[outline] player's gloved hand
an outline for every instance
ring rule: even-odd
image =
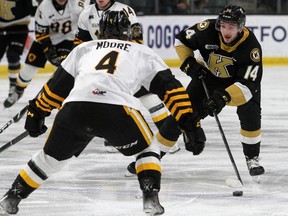
[[[204,109],[207,114],[211,116],[214,116],[214,111],[216,115],[220,113],[221,111],[225,106],[225,105],[231,101],[231,97],[228,92],[223,89],[217,89],[213,92],[212,96],[208,99],[205,99],[204,102]]]
[[[195,114],[191,114],[191,115],[183,117],[181,118],[183,118],[181,122],[179,122],[180,129],[181,129],[183,133],[185,146],[186,150],[192,152],[194,156],[195,155],[199,155],[203,150],[205,146],[206,137],[204,131],[201,127],[200,121],[197,115]]]
[[[205,78],[209,70],[199,63],[198,63],[194,57],[190,56],[188,57],[187,57],[180,67],[180,70],[184,72],[189,76],[191,77],[196,74],[199,78],[201,77]]]
[[[31,137],[37,137],[46,132],[47,128],[45,125],[45,114],[38,109],[35,104],[35,99],[30,101],[29,102],[28,110],[24,128],[26,129]]]
[[[139,24],[136,24],[132,25],[131,31],[132,33],[132,42],[135,42],[141,44],[143,43],[143,37],[141,29],[141,26]]]
[[[56,47],[52,45],[44,49],[44,53],[48,61],[55,66],[57,66],[58,67],[61,63],[62,60],[61,59],[57,54]]]

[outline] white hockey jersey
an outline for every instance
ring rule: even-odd
[[[159,71],[163,71],[168,69],[168,67],[160,57],[153,50],[146,46],[128,41],[110,39],[108,40],[95,40],[78,45],[61,64],[64,69],[75,78],[75,81],[73,89],[65,100],[64,103],[71,101],[85,101],[121,105],[125,105],[139,110],[143,106],[138,99],[133,96],[142,84],[148,90],[150,86],[150,83]]]
[[[77,24],[79,16],[81,12],[84,8],[90,4],[90,0],[68,0],[64,10],[57,11],[54,6],[51,0],[43,0],[37,9],[35,16],[35,24],[36,22],[35,28],[36,32],[41,33],[45,33],[48,26],[49,30],[49,36],[51,40],[53,45],[55,45],[65,40],[73,41],[77,30]]]
[[[97,40],[98,39],[97,35],[99,34],[99,23],[103,11],[97,9],[95,4],[91,5],[90,5],[83,10],[79,17],[78,24],[78,28],[82,29],[83,30],[89,31],[90,35],[93,40]],[[128,16],[131,23],[131,25],[138,23],[139,23],[137,16],[133,9],[127,5],[118,2],[114,2],[114,4],[106,10],[116,11],[120,11],[123,10]]]

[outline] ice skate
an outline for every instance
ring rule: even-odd
[[[23,93],[23,92],[24,91],[20,92],[16,90],[12,93],[10,95],[10,91],[9,89],[9,94],[10,96],[4,101],[4,107],[7,108],[11,107],[12,106],[22,97]]]
[[[143,210],[146,214],[147,215],[153,216],[154,215],[160,215],[164,213],[164,209],[160,203],[159,200],[158,196],[159,188],[158,190],[156,185],[155,187],[155,183],[152,177],[146,177],[140,180],[141,187],[143,194]]]
[[[264,174],[265,172],[264,168],[260,165],[259,161],[259,157],[257,156],[253,157],[255,158],[250,159],[247,157],[246,156],[246,161],[249,172],[249,173],[252,177],[252,178],[255,182],[260,183],[260,175]]]
[[[169,149],[171,150],[167,151],[171,154],[173,154],[179,151],[180,151],[180,147],[179,147],[178,143],[175,143],[173,147]]]
[[[10,84],[9,88],[8,97],[9,97],[15,92],[16,88],[16,84]]]
[[[160,215],[164,213],[164,209],[160,203],[159,204],[158,191],[157,189],[153,189],[153,191],[152,192],[148,191],[144,192],[143,190],[143,210],[146,214],[147,215]]]
[[[19,202],[23,199],[20,196],[16,195],[15,195],[9,190],[0,201],[0,215],[17,214],[17,213],[19,210],[18,206]]]

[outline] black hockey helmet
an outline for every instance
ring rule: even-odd
[[[102,39],[107,39],[111,38],[118,39],[130,40],[131,38],[131,24],[127,15],[122,11],[112,11],[108,10],[108,11],[103,12],[102,16],[99,22],[99,27],[100,33],[99,38]]]
[[[238,28],[241,29],[245,25],[246,19],[246,13],[244,9],[240,6],[232,5],[228,4],[230,5],[226,5],[220,12],[216,21],[216,27],[215,25],[216,30],[220,31],[220,21],[234,23],[238,24]]]

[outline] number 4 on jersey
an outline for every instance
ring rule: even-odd
[[[113,74],[116,68],[116,64],[119,53],[115,51],[111,51],[101,59],[99,63],[96,65],[95,69],[98,70],[107,70],[107,73]]]

